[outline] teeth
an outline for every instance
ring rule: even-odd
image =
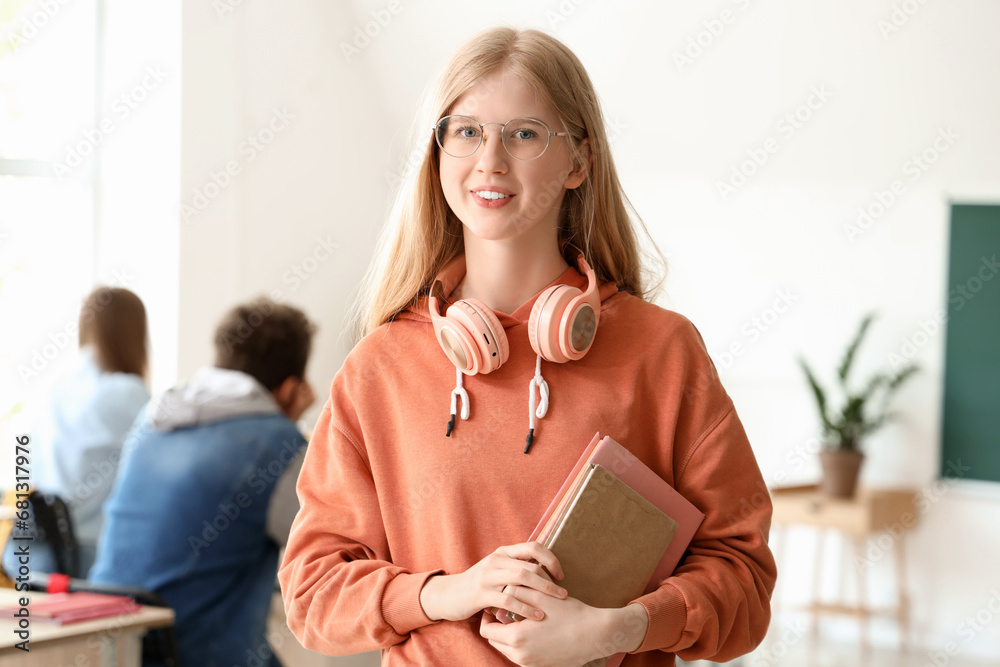
[[[497,192],[491,191],[476,191],[475,194],[485,199],[489,200],[493,200],[510,197],[512,195],[508,195]]]

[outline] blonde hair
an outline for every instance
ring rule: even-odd
[[[355,337],[360,339],[416,302],[447,262],[464,251],[462,224],[448,206],[440,184],[438,150],[430,128],[460,97],[497,70],[520,77],[554,110],[568,136],[574,160],[580,159],[580,141],[589,137],[591,164],[589,175],[578,188],[567,190],[560,213],[559,242],[569,242],[581,249],[600,282],[615,282],[620,289],[644,298],[652,298],[662,282],[662,273],[648,289],[635,228],[644,232],[652,255],[665,269],[665,261],[623,192],[613,161],[597,94],[581,62],[563,43],[540,31],[498,27],[484,31],[460,47],[444,70],[416,126],[418,147],[424,153],[415,171],[404,182],[363,285],[353,316]]]

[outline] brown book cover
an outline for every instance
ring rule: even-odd
[[[582,491],[583,482],[595,465],[603,467],[630,489],[653,504],[662,513],[676,522],[667,547],[645,585],[637,594],[625,600],[625,604],[658,588],[674,571],[704,519],[704,514],[680,494],[667,482],[633,455],[629,450],[611,438],[597,433],[581,454],[578,461],[569,472],[558,492],[542,516],[529,538],[548,546],[556,528],[564,519],[572,502]],[[506,610],[492,608],[488,611],[495,615],[500,622],[507,623],[523,620],[520,616]],[[615,667],[623,661],[624,654],[618,653],[606,660],[594,661],[593,665],[605,664],[609,667]],[[570,595],[578,597],[571,588]],[[626,542],[633,538],[629,533]]]
[[[565,575],[560,584],[574,597],[589,605],[604,608],[621,608],[642,594],[679,527],[676,522],[601,465],[591,464],[584,478],[545,543],[559,560]]]

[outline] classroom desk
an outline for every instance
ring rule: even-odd
[[[805,608],[812,613],[813,633],[817,631],[819,614],[824,613],[848,614],[858,618],[862,650],[868,650],[868,620],[873,614],[894,617],[898,623],[900,648],[907,650],[909,607],[905,571],[905,533],[915,525],[918,513],[914,506],[915,494],[914,490],[859,489],[853,499],[836,499],[821,494],[815,485],[772,489],[773,523],[780,526],[803,525],[815,527],[817,536],[816,558],[813,571],[812,602]],[[847,559],[856,579],[858,600],[856,605],[821,603],[819,593],[822,574],[823,538],[825,531],[839,532],[853,544],[853,556],[848,552]],[[869,538],[874,532],[881,535],[874,541],[877,554],[894,559],[897,585],[897,603],[893,609],[872,609],[867,602],[866,567],[859,567],[858,563],[868,562]],[[784,531],[775,554],[780,566],[785,561],[784,550],[788,534]]]
[[[141,663],[141,640],[147,629],[172,625],[175,613],[171,609],[145,606],[137,613],[61,625],[32,620],[30,627],[29,653],[14,647],[21,639],[13,633],[17,626],[16,621],[9,618],[0,618],[0,663],[5,667],[42,667],[88,665],[92,667],[139,667]],[[46,594],[35,592],[20,592],[7,588],[0,588],[0,608],[17,604],[20,596],[28,596],[33,602],[45,598]]]

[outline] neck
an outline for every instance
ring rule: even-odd
[[[454,298],[476,298],[498,312],[511,313],[559,277],[569,266],[561,253],[556,237],[545,243],[525,240],[483,241],[466,232],[465,237],[466,275],[454,294]]]

